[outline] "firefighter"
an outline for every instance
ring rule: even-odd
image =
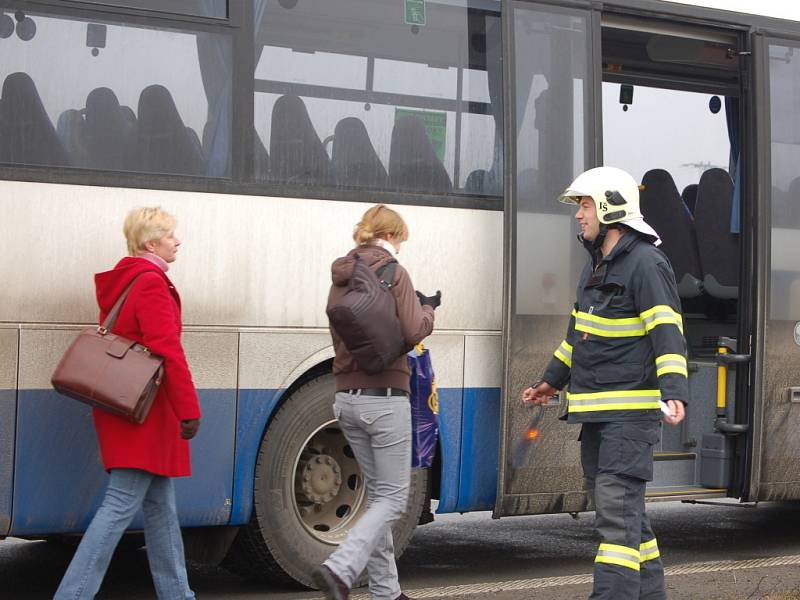
[[[645,487],[653,473],[653,446],[659,441],[661,420],[675,426],[683,419],[688,398],[687,357],[679,298],[670,262],[656,246],[661,243],[658,234],[644,221],[639,209],[639,186],[627,172],[611,167],[599,167],[584,172],[559,196],[560,201],[578,206],[576,217],[582,230],[578,238],[591,257],[581,275],[565,341],[556,349],[540,381],[522,392],[523,403],[541,404],[567,385],[568,423],[581,423],[581,458],[587,492],[596,512],[595,527],[601,539],[595,559],[593,592],[589,600],[665,600],[664,573],[657,542],[645,511]]]

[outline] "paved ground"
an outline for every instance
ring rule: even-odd
[[[526,517],[492,520],[487,513],[439,516],[435,522],[418,529],[399,566],[404,589],[415,597],[460,600],[559,600],[587,598],[589,594],[591,565],[596,545],[589,514],[575,520],[567,515]],[[779,595],[800,590],[800,504],[762,504],[756,509],[733,506],[718,507],[671,504],[653,504],[648,506],[668,572],[668,588],[670,600],[737,600],[741,599],[800,600],[800,594]],[[51,598],[73,550],[54,543],[7,540],[0,545],[0,597],[23,600]],[[199,598],[246,600],[266,597],[272,600],[307,600],[320,596],[307,590],[268,587],[247,582],[219,568],[191,565],[189,578]],[[139,550],[117,553],[98,600],[128,600],[154,597],[144,552]]]

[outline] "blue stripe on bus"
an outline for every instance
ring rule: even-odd
[[[87,406],[59,395],[52,390],[21,390],[19,394],[11,534],[20,535],[79,532],[85,530],[100,502],[105,486],[106,476],[101,464],[90,411]],[[228,523],[231,510],[236,390],[199,390],[203,419],[201,431],[192,443],[193,461],[195,466],[202,464],[202,472],[193,477],[176,479],[177,500],[181,523],[185,526],[222,525]],[[141,513],[134,521],[132,528],[141,529]]]
[[[496,500],[499,448],[500,392],[499,388],[465,388],[464,393],[464,400],[462,434],[462,445],[460,461],[461,467],[459,482],[458,502],[455,511],[493,510]]]
[[[441,455],[441,478],[439,503],[436,510],[437,513],[454,512],[458,499],[458,489],[461,472],[461,463],[463,399],[463,388],[438,388],[439,412],[439,436]]]
[[[2,389],[0,393],[0,536],[7,534],[10,526],[12,505],[12,493],[11,478],[13,473],[14,453],[14,434],[16,418],[16,390]]]
[[[19,394],[13,500],[8,479],[0,479],[0,525],[3,514],[13,513],[10,533],[18,535],[80,532],[86,528],[102,497],[106,479],[100,460],[89,408],[49,390],[21,390]],[[254,470],[259,446],[265,428],[280,400],[283,389],[240,389],[237,411],[236,390],[205,390],[199,391],[204,416],[201,432],[192,444],[194,476],[176,480],[181,524],[188,527],[248,523],[252,511]],[[495,388],[445,388],[439,390],[440,412],[440,443],[442,464],[439,513],[492,508],[496,486],[499,416],[499,390]],[[5,432],[13,418],[13,389],[10,401],[0,402],[0,432]],[[131,527],[142,528],[138,517]]]
[[[272,415],[284,390],[274,389],[240,389],[239,394],[239,405],[236,438],[236,451],[233,490],[233,508],[230,521],[232,525],[242,525],[248,522],[252,513],[253,499],[253,483],[256,461],[260,443],[268,420]]]

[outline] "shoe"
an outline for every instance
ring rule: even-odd
[[[402,593],[394,600],[414,600],[414,599],[409,597],[403,593]]]
[[[311,575],[313,583],[318,589],[324,593],[326,600],[348,600],[350,591],[343,581],[325,565],[323,564],[313,570]]]

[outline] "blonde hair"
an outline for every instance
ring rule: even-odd
[[[382,204],[377,204],[366,211],[354,229],[353,238],[358,245],[363,245],[377,238],[383,238],[389,234],[399,241],[406,241],[409,236],[408,227],[400,215],[395,211]]]
[[[123,229],[126,240],[129,256],[135,256],[145,250],[144,246],[147,242],[163,238],[174,229],[177,222],[175,217],[158,207],[140,207],[130,211],[125,220]]]

